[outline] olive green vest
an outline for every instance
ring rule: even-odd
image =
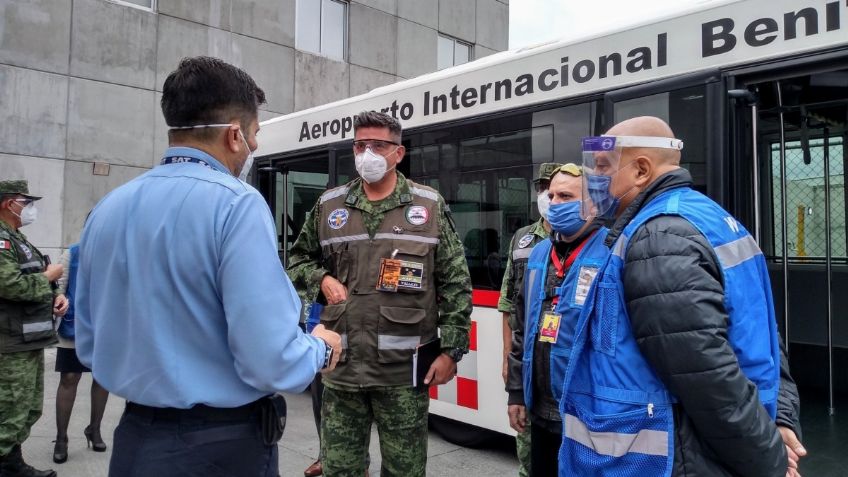
[[[513,290],[514,296],[506,297],[514,304],[516,296],[523,287],[525,273],[529,257],[533,247],[544,239],[533,232],[537,225],[533,223],[517,230],[513,236],[511,253],[512,263],[512,277],[514,285]]]
[[[0,353],[20,352],[41,349],[57,342],[53,326],[53,317],[52,313],[53,299],[52,295],[41,302],[25,301],[18,301],[0,298]],[[45,266],[42,254],[33,246],[27,242],[4,232],[0,230],[0,240],[7,240],[11,242],[12,248],[17,253],[17,265],[22,275],[41,273]]]
[[[363,213],[355,207],[358,197],[350,193],[349,185],[326,191],[320,199],[319,237],[325,268],[348,289],[348,298],[344,303],[326,306],[321,313],[321,323],[342,336],[343,353],[336,369],[324,377],[331,383],[360,387],[402,385],[412,385],[412,355],[416,347],[437,337],[438,311],[434,278],[435,253],[439,242],[439,195],[435,190],[408,181],[409,192],[401,192],[400,206],[386,212],[374,236],[370,237],[363,221]],[[381,267],[381,258],[393,257],[402,263],[396,292],[377,290]]]

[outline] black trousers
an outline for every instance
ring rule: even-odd
[[[109,471],[109,477],[180,477],[187,476],[222,477],[226,476],[247,477],[278,477],[278,449],[276,445],[265,446],[261,434],[261,426],[258,415],[235,421],[218,420],[210,421],[199,418],[160,419],[154,416],[142,415],[125,411],[114,433],[114,442]]]
[[[558,454],[562,440],[562,434],[558,432],[552,432],[544,425],[538,421],[533,421],[530,427],[531,439],[530,473],[531,477],[558,477]]]

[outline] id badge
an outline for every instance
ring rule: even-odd
[[[381,258],[380,263],[380,270],[376,287],[377,290],[388,292],[396,292],[399,284],[402,261],[400,260],[389,258]]]
[[[397,287],[410,290],[422,290],[422,281],[424,273],[424,264],[419,262],[401,261],[400,275]]]
[[[558,334],[562,315],[551,311],[549,311],[544,313],[542,319],[542,323],[539,334],[539,342],[555,343],[557,342]]]

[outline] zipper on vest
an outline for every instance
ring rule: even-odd
[[[647,408],[648,417],[651,418],[653,418],[654,414],[653,408],[654,410],[654,404],[652,403],[648,403]]]

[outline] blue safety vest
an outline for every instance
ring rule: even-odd
[[[524,286],[525,308],[524,351],[522,365],[522,374],[524,390],[524,401],[527,408],[531,410],[533,403],[533,355],[540,328],[540,320],[543,313],[542,305],[545,300],[554,296],[560,296],[554,311],[562,316],[556,342],[551,344],[550,374],[553,398],[560,400],[564,378],[578,320],[592,283],[610,251],[603,243],[609,230],[602,228],[588,238],[572,264],[563,280],[562,285],[555,290],[546,290],[547,275],[553,241],[544,240],[536,245],[529,256]]]
[[[728,338],[743,372],[758,388],[760,401],[775,419],[780,376],[778,335],[765,259],[754,239],[732,216],[707,197],[689,188],[675,188],[661,194],[647,204],[626,227],[616,242],[587,299],[587,304],[578,324],[573,350],[564,386],[565,397],[560,404],[564,425],[564,434],[559,456],[559,475],[580,476],[671,476],[674,451],[674,421],[672,407],[675,400],[639,351],[631,329],[622,287],[621,277],[628,240],[641,225],[658,215],[678,215],[692,223],[709,241],[721,267],[724,287],[724,305],[729,317]]]

